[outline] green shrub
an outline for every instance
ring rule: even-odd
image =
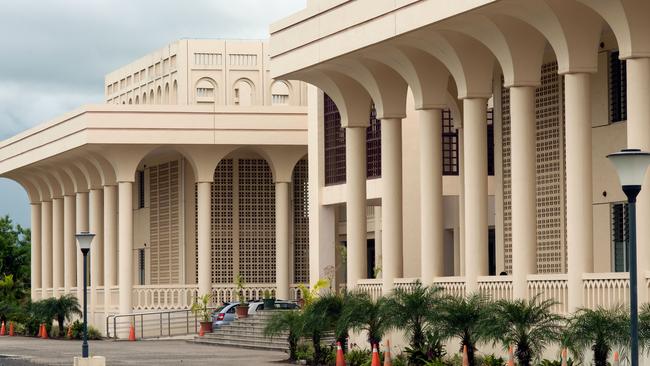
[[[392,359],[392,362],[393,366],[408,366],[408,364],[407,357],[403,354],[399,354]]]
[[[72,330],[72,338],[80,340],[83,336],[83,323],[77,320],[71,324]],[[102,339],[101,333],[95,327],[88,325],[88,340],[98,340]]]
[[[308,362],[306,363],[311,363],[313,360],[314,355],[314,351],[312,345],[307,343],[299,343],[296,350],[296,360],[304,360]]]
[[[482,365],[485,366],[504,366],[505,362],[503,358],[495,356],[496,355],[492,354],[483,357]]]
[[[369,350],[355,349],[351,349],[345,356],[347,362],[349,366],[362,366],[371,361],[371,353]]]

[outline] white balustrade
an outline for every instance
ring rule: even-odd
[[[239,301],[239,293],[235,284],[212,284],[212,290],[213,302],[216,304],[227,302]],[[276,287],[275,284],[245,284],[242,292],[246,301],[259,300],[263,299],[265,290],[266,291],[270,292],[271,296],[275,296]]]
[[[290,291],[291,299],[289,300],[298,300],[302,298],[303,298],[302,289],[299,287],[304,286],[309,289],[309,284],[291,284],[290,287]]]
[[[96,310],[98,311],[102,311],[104,310],[105,302],[105,290],[103,286],[98,286],[95,292],[96,296],[95,302]]]
[[[611,308],[621,305],[628,306],[629,302],[630,289],[629,278],[629,273],[624,272],[618,273],[587,273],[583,274],[583,299],[585,307],[594,309],[598,307]]]
[[[538,274],[534,275],[528,275],[527,279],[528,283],[528,297],[538,296],[538,300],[542,301],[550,299],[556,301],[557,303],[553,308],[554,311],[560,314],[566,314],[568,311],[568,278],[566,274]]]
[[[357,283],[357,288],[356,286],[357,291],[367,293],[374,300],[375,300],[382,296],[382,279],[360,279]]]
[[[419,278],[395,278],[394,281],[394,285],[395,289],[399,289],[404,290],[408,292],[412,291],[415,287],[416,282],[419,281]]]
[[[513,300],[513,282],[512,276],[480,276],[478,279],[478,289],[480,293],[492,300]]]
[[[456,276],[454,277],[438,277],[433,280],[433,285],[441,288],[444,295],[459,296],[465,296],[466,289],[465,282],[465,277]]]
[[[134,286],[133,291],[133,309],[138,310],[156,310],[179,309],[185,309],[190,307],[195,297],[198,290],[198,285],[147,285],[143,286]]]

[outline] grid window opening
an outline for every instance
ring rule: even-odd
[[[628,256],[629,246],[629,230],[628,203],[616,203],[611,205],[611,224],[613,268],[614,272],[625,272],[629,271],[629,260]]]
[[[610,123],[625,121],[627,118],[627,104],[626,91],[627,86],[626,73],[626,61],[619,59],[619,51],[612,51],[609,56],[609,119]]]

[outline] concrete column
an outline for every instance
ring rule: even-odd
[[[465,237],[466,233],[465,226],[465,176],[464,169],[465,165],[464,154],[464,130],[460,128],[457,129],[458,135],[458,167],[459,177],[458,181],[460,186],[459,188],[458,205],[459,220],[458,221],[459,236],[458,251],[459,259],[458,276],[465,276],[465,270],[466,266],[465,259]]]
[[[381,120],[381,144],[382,192],[382,264],[383,294],[389,294],[393,290],[395,278],[401,278],[403,271],[403,250],[402,243],[403,239],[402,190],[402,132],[401,119],[390,118]]]
[[[119,278],[119,314],[127,314],[132,312],[133,262],[133,199],[132,195],[133,189],[133,182],[119,182],[118,186],[119,194],[119,205],[118,209],[119,215],[118,223],[119,227],[119,261],[120,265]]]
[[[346,170],[347,220],[346,224],[347,244],[347,287],[350,291],[355,288],[358,280],[367,277],[367,244],[366,189],[366,127],[346,127]]]
[[[89,205],[89,197],[88,192],[78,192],[76,199],[76,233],[85,232],[89,232],[89,217],[88,213]],[[77,295],[79,300],[82,301],[83,295],[83,256],[81,253],[75,238],[75,250],[77,274]]]
[[[382,215],[381,206],[374,206],[374,224],[375,246],[374,244],[375,252],[375,267],[379,266],[382,262],[383,255],[382,250]],[[381,278],[383,277],[381,269],[377,274],[376,269],[373,269],[376,278]]]
[[[536,223],[536,122],[535,107],[535,87],[530,86],[510,87],[511,130],[511,145],[512,209],[512,259],[513,293],[515,299],[523,299],[527,297],[527,275],[537,273],[536,248],[537,250],[536,239],[537,230]]]
[[[52,202],[52,262],[53,264],[52,269],[53,273],[52,277],[53,295],[55,298],[61,295],[58,290],[64,286],[64,246],[63,242],[64,238],[64,206],[63,197],[59,198],[54,198]]]
[[[90,305],[90,310],[94,315],[97,305],[97,288],[103,284],[103,250],[104,231],[103,222],[103,193],[102,189],[92,189],[89,196],[90,212],[90,232],[95,234],[89,255],[90,257],[91,288]]]
[[[32,300],[36,300],[40,298],[41,293],[36,290],[41,288],[42,280],[41,265],[42,267],[41,258],[41,214],[41,203],[31,203],[30,207],[31,209],[31,296]]]
[[[421,231],[421,277],[423,284],[430,285],[434,278],[444,274],[444,231],[443,208],[442,163],[442,127],[441,110],[437,109],[419,110],[420,146],[420,185]]]
[[[288,182],[275,182],[275,209],[276,231],[276,298],[281,299],[290,299],[290,278],[289,274],[290,252],[289,248],[290,234],[290,185]]]
[[[198,213],[197,218],[198,260],[198,279],[199,295],[210,294],[212,285],[211,254],[212,256],[211,245],[211,182],[197,182],[197,209]]]
[[[583,305],[583,286],[582,275],[593,271],[593,246],[592,180],[592,167],[591,160],[592,148],[591,123],[590,75],[585,73],[565,74],[566,145],[567,234],[568,256],[568,303],[570,313]]]
[[[52,288],[52,211],[52,201],[43,201],[41,204],[41,256],[42,270],[41,275],[42,297],[45,298],[47,293],[47,289]]]
[[[464,199],[465,205],[465,264],[466,290],[468,294],[478,290],[477,278],[488,274],[487,236],[488,232],[487,209],[488,196],[487,187],[487,161],[486,157],[487,145],[486,110],[487,106],[485,98],[472,98],[463,100],[464,106],[464,173],[465,195]]]
[[[105,303],[104,307],[105,313],[109,313],[111,309],[111,287],[117,285],[117,186],[104,186],[103,192],[104,194],[104,213],[103,217],[104,221],[104,275]]]
[[[640,58],[626,60],[627,74],[627,147],[650,151],[650,58]],[[638,289],[638,296],[641,303],[648,301],[648,289],[644,280],[646,273],[650,268],[650,249],[646,243],[650,243],[650,228],[648,224],[650,220],[650,175],[646,175],[643,187],[637,199],[637,243],[637,259],[639,284]]]
[[[75,233],[76,217],[75,196],[69,195],[64,196],[64,250],[64,283],[65,291],[68,295],[72,287],[76,287],[76,269],[77,265],[76,260],[76,242]]]

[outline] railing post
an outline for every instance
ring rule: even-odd
[[[162,337],[163,333],[163,317],[162,312],[159,313],[160,317],[159,319],[160,327],[159,325],[160,331],[160,337]]]
[[[140,315],[141,319],[141,339],[144,339],[144,314],[142,314]]]
[[[116,322],[117,316],[115,317],[113,317],[113,329],[114,331],[113,336],[116,340],[117,339],[116,324]]]
[[[187,334],[191,333],[189,331],[189,311],[186,310],[185,312],[186,316],[186,334]]]
[[[168,336],[171,337],[171,323],[170,319],[171,315],[171,312],[169,312],[167,313],[168,317]]]

